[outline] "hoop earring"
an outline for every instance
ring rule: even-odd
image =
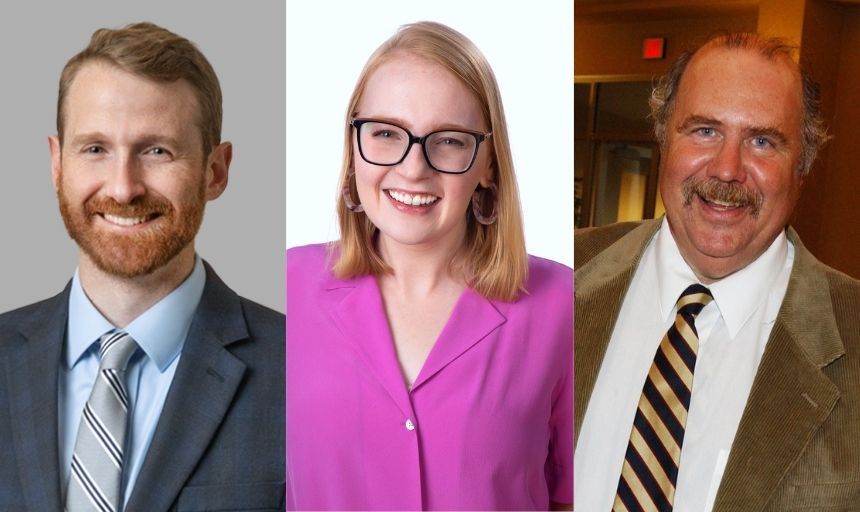
[[[363,212],[364,210],[363,206],[354,202],[352,198],[351,191],[350,180],[354,178],[356,172],[352,171],[348,175],[346,182],[342,190],[342,195],[345,205],[350,212],[356,213]]]
[[[489,187],[480,187],[476,189],[472,196],[472,211],[475,218],[481,225],[492,225],[497,219],[498,214],[497,209],[498,202],[497,185],[493,182],[491,182]],[[486,192],[492,195],[492,210],[490,214],[486,216],[483,214],[482,207],[482,201]]]

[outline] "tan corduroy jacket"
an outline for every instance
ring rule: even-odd
[[[764,353],[734,441],[713,510],[739,512],[805,510],[810,511],[860,511],[860,282],[822,264],[802,245],[794,229],[787,228],[787,236],[795,246],[795,258],[787,291]],[[658,230],[661,218],[640,223],[624,223],[576,231],[575,238],[575,405],[576,439],[624,296],[646,244]],[[575,471],[589,471],[578,466]]]

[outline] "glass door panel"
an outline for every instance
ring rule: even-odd
[[[655,151],[651,144],[620,142],[601,142],[597,149],[594,168],[595,185],[594,190],[595,200],[593,225],[598,226],[616,222],[642,220],[648,212],[649,187],[654,166]]]

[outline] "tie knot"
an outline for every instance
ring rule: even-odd
[[[700,284],[692,284],[680,296],[676,304],[678,314],[685,314],[695,318],[707,304],[713,300],[713,296],[708,288]]]
[[[113,369],[123,371],[127,367],[128,362],[138,346],[134,339],[129,335],[123,331],[115,331],[107,333],[100,338],[99,356],[100,360],[100,369]]]

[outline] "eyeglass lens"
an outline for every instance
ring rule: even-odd
[[[471,133],[451,130],[434,132],[427,135],[423,143],[425,154],[431,166],[444,172],[463,172],[469,168],[474,158],[478,144],[477,137]],[[379,165],[393,165],[401,162],[410,147],[410,134],[405,130],[395,125],[371,121],[362,124],[359,130],[359,142],[364,158],[371,163]]]

